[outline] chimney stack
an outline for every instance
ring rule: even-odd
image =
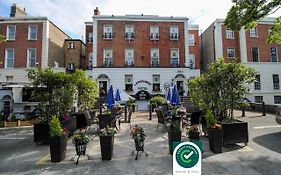
[[[94,11],[94,15],[100,15],[100,10],[99,12],[98,7],[96,7],[96,9]]]
[[[23,9],[16,4],[15,3],[11,6],[10,17],[26,17],[27,15],[26,11],[25,13],[25,8]]]

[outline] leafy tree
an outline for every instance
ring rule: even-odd
[[[78,110],[87,110],[93,108],[98,94],[98,90],[96,82],[95,82],[90,79],[85,77],[85,73],[81,70],[77,70],[73,73],[68,74],[64,72],[54,72],[50,69],[44,69],[46,70],[38,69],[29,69],[28,72],[28,77],[31,82],[31,86],[36,87],[32,95],[34,100],[39,102],[39,106],[44,110],[44,114],[43,119],[50,120],[50,116],[54,115],[61,116],[64,114],[68,113],[72,110],[75,99],[78,103]]]
[[[246,93],[250,90],[248,85],[254,81],[256,73],[254,69],[245,66],[241,64],[233,63],[224,63],[223,58],[216,61],[210,65],[208,71],[200,76],[189,81],[188,84],[189,89],[191,101],[198,107],[206,111],[209,109],[211,109],[216,117],[220,120],[226,119],[228,118],[233,119],[233,109],[241,107],[244,103],[243,98]]]
[[[62,72],[54,72],[50,69],[28,69],[28,77],[31,82],[31,86],[36,87],[33,92],[32,96],[34,100],[39,102],[39,106],[44,110],[43,118],[45,121],[50,120],[50,116],[54,115],[59,116],[66,113],[70,111],[72,107],[74,99],[75,86],[73,83],[73,77],[69,74]]]
[[[97,83],[93,81],[91,80],[93,79],[87,78],[85,76],[85,72],[82,70],[76,70],[74,74],[73,72],[74,80],[74,82],[76,86],[77,92],[77,97],[78,109],[79,111],[88,110],[94,108],[96,100],[98,96],[98,90]]]
[[[268,16],[269,15],[274,13],[281,8],[281,0],[232,0],[233,3],[235,3],[231,8],[227,14],[227,16],[224,23],[228,27],[236,31],[239,31],[243,26],[246,29],[254,28],[255,27],[258,20]],[[281,16],[276,19],[274,27],[273,26],[272,31],[268,40],[269,43],[276,43],[281,44]]]

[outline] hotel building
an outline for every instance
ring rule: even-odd
[[[90,76],[99,83],[100,90],[107,90],[111,84],[115,89],[124,90],[129,94],[134,96],[138,99],[144,99],[157,94],[165,94],[167,89],[174,84],[187,96],[188,90],[186,83],[189,79],[200,75],[199,56],[199,38],[197,25],[189,25],[187,17],[163,17],[147,15],[127,15],[123,16],[107,15],[101,15],[97,7],[94,12],[93,21],[85,23],[86,27],[86,55],[88,71],[86,71],[88,76]]]

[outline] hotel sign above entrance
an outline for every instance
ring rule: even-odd
[[[135,81],[134,86],[135,86],[140,83],[144,83],[150,85],[151,86],[153,84],[146,80],[140,80],[136,82]]]

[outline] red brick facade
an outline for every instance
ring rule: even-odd
[[[22,68],[26,67],[27,63],[27,49],[32,48],[36,48],[36,62],[40,64],[41,66],[42,45],[42,40],[43,22],[40,22],[36,23],[1,23],[0,26],[0,34],[6,36],[7,29],[7,25],[15,25],[16,27],[16,36],[15,40],[8,40],[5,42],[0,44],[0,62],[3,63],[0,67],[0,68],[4,68],[5,62],[5,49],[10,48],[14,48],[14,68]],[[31,25],[36,25],[38,26],[37,31],[37,40],[28,40],[28,26]]]
[[[272,47],[276,47],[278,52],[278,56],[277,57],[279,63],[281,60],[281,46],[276,44],[268,44],[267,42],[267,38],[269,34],[269,30],[272,26],[273,25],[265,24],[258,24],[256,27],[258,36],[256,37],[250,37],[250,33],[248,30],[246,33],[247,52],[247,54],[248,62],[252,62],[252,57],[251,48],[253,47],[257,47],[259,51],[259,62],[271,62],[270,57],[270,48]]]

